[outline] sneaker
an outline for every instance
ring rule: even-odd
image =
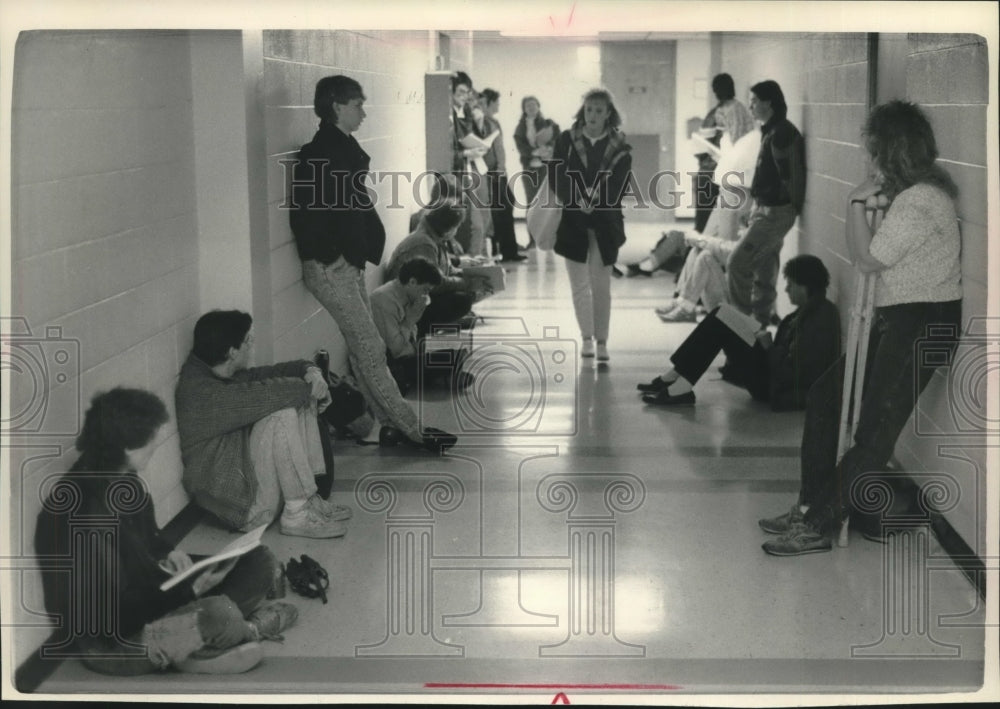
[[[668,301],[667,306],[655,308],[655,313],[658,315],[665,315],[675,310],[678,306],[678,300],[679,299],[675,298]]]
[[[259,607],[246,619],[251,627],[256,642],[267,640],[283,641],[284,637],[281,633],[296,622],[298,618],[298,610],[293,604],[282,602],[276,602]]]
[[[310,500],[310,504],[312,504],[329,519],[336,521],[346,521],[353,516],[352,508],[345,506],[336,504],[315,494]]]
[[[346,534],[347,528],[343,523],[328,518],[324,513],[308,504],[296,514],[283,513],[280,520],[280,531],[282,535],[321,539],[341,537]]]
[[[802,523],[804,515],[800,510],[800,506],[796,504],[791,507],[789,512],[773,518],[760,519],[758,523],[761,529],[766,532],[772,534],[786,534],[793,524]]]
[[[803,521],[792,525],[787,532],[776,539],[763,543],[762,548],[766,553],[777,556],[792,556],[830,551],[833,547],[829,536],[821,533]]]
[[[686,323],[694,323],[697,319],[695,310],[689,310],[681,305],[667,313],[658,315],[661,321],[669,323],[685,322]]]
[[[590,358],[595,356],[594,341],[590,338],[584,338],[582,344],[581,353],[581,357]]]
[[[606,343],[598,342],[596,346],[596,357],[597,361],[602,362],[606,362],[610,359]]]
[[[246,672],[258,665],[263,660],[263,652],[259,642],[248,642],[237,646],[223,649],[205,648],[197,651],[184,660],[175,663],[175,668],[182,672],[204,674],[234,674]]]

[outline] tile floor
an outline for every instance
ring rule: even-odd
[[[600,366],[579,358],[567,278],[559,256],[533,251],[528,262],[509,268],[507,290],[476,307],[487,320],[475,332],[477,388],[453,396],[440,392],[410,397],[428,423],[462,433],[460,445],[440,460],[418,453],[338,444],[335,498],[356,510],[344,540],[296,540],[269,529],[264,540],[283,561],[306,552],[331,572],[330,603],[290,596],[302,613],[283,644],[267,643],[265,662],[249,674],[228,677],[166,675],[112,680],[90,674],[76,663],[65,663],[41,691],[280,695],[407,694],[417,698],[450,693],[543,695],[546,703],[561,690],[578,702],[593,692],[627,704],[639,692],[655,703],[682,693],[900,693],[974,690],[983,681],[984,609],[972,587],[931,538],[920,536],[901,554],[853,534],[847,549],[795,558],[767,557],[756,519],[786,510],[796,496],[802,413],[776,414],[718,378],[713,367],[697,388],[698,405],[674,411],[643,406],[634,385],[664,370],[667,356],[694,326],[662,323],[652,313],[672,292],[672,276],[615,280],[610,363]],[[622,261],[636,260],[657,240],[658,224],[634,224]],[[230,536],[225,531],[202,525],[181,545],[191,551],[210,551]]]

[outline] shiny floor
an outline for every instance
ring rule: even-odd
[[[918,532],[898,546],[880,545],[853,533],[848,548],[791,559],[764,555],[756,519],[785,511],[797,496],[802,413],[775,413],[719,378],[714,366],[697,386],[697,405],[669,411],[642,405],[634,385],[664,371],[667,357],[694,325],[661,323],[653,312],[672,292],[673,276],[615,279],[609,364],[581,358],[563,259],[533,250],[528,262],[508,268],[507,290],[476,307],[485,320],[474,333],[476,387],[458,394],[436,391],[410,397],[427,423],[462,433],[459,446],[442,459],[407,450],[337,444],[335,498],[356,511],[345,539],[325,541],[290,538],[268,529],[264,540],[282,560],[305,553],[320,561],[330,573],[329,604],[288,594],[302,614],[283,644],[267,643],[265,663],[245,675],[229,677],[166,675],[112,680],[92,675],[76,663],[66,663],[42,688],[43,692],[225,693],[342,695],[407,694],[414,700],[445,693],[541,695],[547,704],[559,691],[578,702],[595,693],[626,704],[645,694],[653,704],[684,693],[906,693],[974,690],[983,680],[984,609],[972,587],[932,538]],[[623,261],[636,260],[656,241],[660,226],[635,223]],[[230,535],[203,524],[182,543],[191,552],[211,551]]]

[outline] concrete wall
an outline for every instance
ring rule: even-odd
[[[750,85],[767,77],[780,82],[789,106],[789,117],[805,135],[808,179],[805,211],[786,240],[782,261],[798,252],[821,256],[832,274],[831,299],[838,303],[846,327],[854,294],[854,272],[849,262],[844,237],[844,202],[851,187],[865,177],[865,156],[860,144],[860,132],[867,110],[869,60],[867,35],[752,35],[722,33],[713,37],[713,57],[719,57],[715,71],[730,71],[736,82],[738,96],[746,96]],[[963,242],[962,253],[965,320],[986,314],[987,259],[985,134],[988,87],[986,43],[972,35],[920,35],[883,38],[877,76],[879,98],[900,97],[923,105],[934,124],[942,164],[957,181],[961,194],[957,202]],[[921,398],[917,413],[897,443],[896,458],[909,471],[947,471],[962,492],[958,503],[945,516],[980,555],[985,553],[985,506],[984,391],[969,390],[977,362],[983,364],[984,350],[971,347],[972,339],[961,351],[962,359],[950,370],[940,370]],[[980,424],[970,435],[956,435],[969,420]],[[957,405],[964,411],[964,420],[953,412]]]
[[[158,447],[144,476],[156,503],[158,520],[162,525],[188,502],[180,483],[180,455],[173,415],[173,390],[180,362],[190,348],[191,331],[199,306],[197,202],[192,127],[191,45],[187,33],[39,32],[22,34],[16,47],[12,115],[12,315],[24,318],[32,333],[11,346],[12,357],[22,351],[27,369],[11,379],[12,431],[33,429],[39,434],[16,436],[11,440],[12,538],[22,545],[13,554],[29,554],[44,478],[67,469],[77,455],[72,444],[92,394],[121,384],[154,390],[167,404],[172,420],[160,431]],[[30,653],[48,633],[46,620],[28,612],[41,610],[41,594],[35,574],[24,574],[23,596],[14,597],[13,622],[36,625],[23,631],[37,638],[17,642],[18,653]]]

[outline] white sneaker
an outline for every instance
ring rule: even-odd
[[[313,505],[330,520],[337,521],[346,521],[352,517],[353,513],[350,507],[336,504],[329,500],[325,500],[316,493],[310,499],[308,503]]]
[[[298,513],[283,512],[280,521],[280,530],[283,535],[296,536],[319,539],[341,537],[346,534],[347,528],[342,522],[331,519],[313,505],[307,504]]]
[[[598,342],[596,346],[596,357],[597,361],[602,362],[606,362],[610,359],[606,343]]]
[[[594,357],[595,353],[594,346],[594,342],[592,338],[585,338],[582,344],[581,357],[588,358]]]

